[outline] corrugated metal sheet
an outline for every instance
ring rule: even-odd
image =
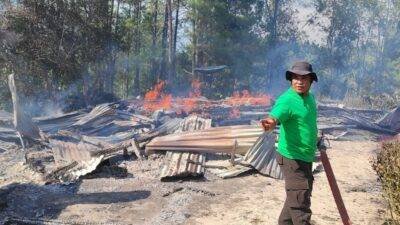
[[[0,110],[0,124],[1,126],[8,125],[12,125],[13,116],[14,115],[10,113],[3,110]]]
[[[162,181],[167,178],[176,177],[180,177],[193,176],[195,177],[203,175],[205,170],[204,167],[205,159],[205,155],[201,154],[185,152],[171,152],[167,152],[164,160],[164,164],[161,170],[161,174],[160,177]]]
[[[177,129],[179,129],[180,125],[183,120],[184,119],[176,118],[172,118],[163,123],[162,125],[148,132],[138,135],[135,139],[138,142],[145,142],[150,140],[157,136],[170,134],[174,132],[176,132]]]
[[[231,178],[238,176],[252,170],[254,170],[253,168],[249,166],[245,166],[240,164],[237,164],[233,166],[228,168],[229,169],[214,169],[213,173],[215,174],[219,177],[224,179]]]
[[[20,144],[20,140],[15,129],[13,128],[1,127],[0,125],[0,140],[1,140],[5,142],[9,142],[13,143]]]
[[[195,176],[195,177],[203,175],[205,170],[204,166],[205,160],[205,155],[196,153],[186,152],[177,152],[167,151],[164,161],[164,164],[161,170],[160,177],[162,181],[168,178],[177,177]],[[190,116],[181,122],[179,129],[178,128],[177,133],[181,133],[186,131],[190,131],[208,128],[211,127],[211,119],[204,119],[197,116]]]
[[[94,171],[104,158],[104,155],[99,155],[93,156],[93,153],[100,150],[100,149],[93,145],[81,142],[77,143],[68,142],[53,140],[49,141],[51,143],[55,161],[58,169],[76,162],[73,167],[70,168],[58,177],[58,179],[63,180],[75,180],[82,176]]]
[[[93,108],[92,111],[88,114],[87,114],[81,118],[76,122],[72,125],[77,126],[87,126],[92,123],[99,119],[102,119],[104,115],[113,115],[117,112],[116,111],[112,106],[111,104],[107,103],[96,106],[97,107]]]
[[[211,124],[212,120],[210,119],[204,119],[200,117],[196,116],[190,116],[183,120],[180,125],[180,129],[178,129],[176,133],[180,133],[188,131],[201,130],[203,130],[211,127]]]
[[[239,126],[217,127],[180,134],[173,134],[154,138],[151,142],[146,145],[146,152],[150,152],[155,150],[174,151],[189,151],[204,153],[202,152],[219,153],[231,153],[234,151],[238,154],[246,154],[248,150],[252,147],[262,133],[262,129],[258,126],[246,125],[241,125]]]
[[[99,150],[99,148],[93,145],[85,143],[79,142],[78,143],[61,141],[57,140],[50,140],[50,143],[53,149],[55,162],[58,164],[64,164],[65,162],[90,160],[91,158],[91,152],[96,152],[94,151]]]
[[[397,132],[400,132],[400,106],[398,106],[388,113],[386,114],[380,119],[376,122],[379,126],[393,130]]]
[[[55,133],[60,130],[67,130],[75,123],[87,114],[82,111],[75,111],[69,113],[56,116],[38,117],[33,119],[34,121],[44,133]]]
[[[256,142],[250,149],[244,157],[244,161],[248,163],[256,169],[261,173],[268,176],[279,179],[283,179],[283,175],[279,166],[276,160],[276,148],[275,150],[276,135],[271,132],[264,132],[259,138]]]

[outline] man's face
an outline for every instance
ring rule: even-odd
[[[308,92],[310,88],[312,79],[310,75],[303,75],[292,74],[292,78],[291,85],[294,90],[299,94],[303,94],[308,93]]]

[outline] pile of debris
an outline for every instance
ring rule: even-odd
[[[40,129],[43,139],[31,143],[31,147],[27,147],[26,158],[27,162],[34,170],[42,173],[47,181],[73,181],[84,175],[94,171],[101,162],[117,154],[134,155],[137,160],[146,160],[149,154],[159,154],[164,155],[164,166],[160,170],[160,176],[162,180],[173,177],[192,176],[196,177],[204,175],[206,169],[224,178],[233,177],[256,168],[260,173],[277,178],[283,177],[275,161],[275,142],[278,131],[270,133],[264,133],[258,124],[257,120],[253,120],[253,125],[249,124],[214,127],[211,118],[206,119],[193,115],[179,118],[177,114],[161,111],[154,113],[153,118],[133,113],[122,109],[118,103],[110,103],[97,106],[90,111],[78,111],[55,117],[39,118],[33,119],[35,125]],[[363,111],[330,106],[319,104],[319,128],[330,134],[332,138],[342,138],[356,129],[364,129],[383,134],[395,134],[397,131],[372,122],[371,118],[385,113],[378,111]],[[3,125],[0,131],[0,147],[4,152],[9,148],[22,145],[15,129],[10,124],[10,113],[1,119]],[[223,155],[231,166],[215,168],[212,155]],[[390,116],[394,117],[389,113],[377,121],[387,121]]]
[[[127,100],[99,105],[93,108],[68,113],[60,116],[35,118],[31,119],[19,108],[18,97],[10,78],[10,87],[12,91],[15,114],[0,111],[0,151],[21,147],[26,150],[25,156],[26,162],[33,170],[42,173],[46,182],[62,181],[67,182],[74,181],[85,175],[94,171],[101,163],[116,155],[122,155],[140,160],[149,160],[149,154],[160,154],[164,159],[164,165],[160,170],[160,180],[166,180],[176,177],[201,177],[208,171],[222,178],[233,177],[256,169],[259,173],[280,179],[282,174],[275,160],[275,144],[279,130],[268,133],[263,132],[258,121],[268,115],[269,106],[265,105],[243,104],[249,101],[235,100],[235,106],[205,100],[207,107],[192,108],[191,115],[174,111],[157,110],[150,115],[143,108],[143,100]],[[319,115],[318,120],[319,129],[333,139],[345,138],[349,136],[355,137],[360,129],[373,132],[378,135],[395,135],[400,131],[399,122],[399,107],[390,112],[376,110],[350,109],[334,105],[318,104]],[[230,163],[222,165],[215,162],[216,156]],[[236,108],[235,117],[232,117],[232,107]]]
[[[46,135],[47,142],[45,149],[40,151],[27,151],[26,156],[28,164],[37,171],[42,172],[48,181],[73,181],[84,175],[94,171],[101,162],[117,154],[134,155],[137,160],[146,160],[147,156],[154,153],[165,155],[164,165],[159,175],[162,180],[173,177],[192,176],[196,177],[204,175],[206,158],[207,154],[216,154],[225,155],[234,164],[234,159],[241,155],[245,155],[263,133],[262,129],[257,125],[243,125],[220,127],[211,127],[212,119],[204,119],[194,115],[183,118],[172,118],[167,114],[163,116],[158,116],[158,120],[132,114],[114,109],[115,104],[104,104],[96,107],[90,112],[86,114],[77,113],[55,118],[41,118],[36,120],[39,127]],[[273,146],[268,151],[273,151]],[[275,140],[275,136],[270,138]]]

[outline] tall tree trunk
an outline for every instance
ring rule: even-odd
[[[115,66],[116,60],[116,47],[113,42],[113,37],[116,36],[117,32],[116,28],[118,24],[119,2],[119,0],[117,0],[117,9],[115,15],[116,18],[114,28],[113,30],[114,12],[114,0],[111,0],[111,9],[109,21],[109,31],[110,35],[108,44],[107,48],[111,49],[110,50],[110,58],[107,71],[109,76],[108,81],[106,85],[107,89],[106,88],[107,92],[114,94],[114,84],[116,72],[116,64]]]
[[[277,26],[278,16],[280,0],[274,0],[274,11],[272,21],[272,30],[271,37],[272,45],[275,45],[277,40]]]
[[[109,81],[110,81],[109,88],[108,92],[114,94],[114,87],[115,77],[117,72],[116,67],[116,63],[117,47],[112,42],[111,51],[111,58],[109,71],[110,73],[110,77]],[[114,29],[112,32],[112,27],[110,28],[113,36],[118,36],[119,32],[118,26],[119,24],[119,14],[120,4],[120,0],[117,0],[117,5],[115,17],[116,17],[115,22]]]
[[[129,78],[131,71],[131,62],[129,61],[130,57],[130,53],[129,50],[127,56],[128,60],[126,64],[126,71],[124,79],[125,85],[125,97],[128,98],[130,94],[129,86],[130,80],[129,82]]]
[[[160,65],[160,75],[159,80],[165,80],[167,76],[166,77],[167,65],[166,66],[167,58],[167,42],[168,24],[168,6],[167,2],[165,3],[164,20],[162,34],[162,39],[161,43],[162,51],[162,57]]]
[[[277,43],[277,39],[278,34],[277,30],[278,24],[278,14],[280,5],[280,0],[274,0],[273,3],[273,14],[271,19],[272,23],[271,32],[270,45],[270,49],[274,49],[276,47]],[[278,71],[276,65],[276,60],[275,55],[270,55],[269,60],[268,66],[269,66],[268,70],[270,73],[270,85],[274,84],[275,82],[274,78],[279,76],[277,75]]]
[[[152,35],[151,58],[151,75],[150,73],[151,78],[153,78],[157,76],[159,76],[157,70],[156,53],[157,37],[158,29],[157,25],[158,15],[158,0],[154,0],[153,3],[152,22]]]
[[[196,75],[195,74],[195,69],[197,66],[197,25],[196,21],[197,17],[196,10],[194,7],[194,15],[192,19],[192,55],[192,76]]]
[[[126,67],[126,71],[124,71],[124,92],[125,90],[124,96],[127,98],[131,95],[132,91],[130,88],[131,81],[130,80],[131,72],[131,68],[133,63],[131,61],[131,55],[132,51],[130,50],[128,50],[127,55],[127,60],[123,63],[127,63],[123,65],[127,66]],[[133,17],[132,12],[132,4],[129,4],[128,13],[127,17],[131,18]],[[132,44],[133,46],[133,43]]]
[[[113,13],[112,10],[113,4],[113,0],[110,6],[108,0],[106,1],[99,1],[99,10],[96,14],[100,19],[103,26],[104,37],[105,45],[104,47],[105,51],[105,56],[101,63],[104,64],[97,67],[102,69],[97,69],[99,78],[98,81],[98,89],[100,93],[106,91],[108,92],[110,89],[110,72],[109,63],[110,59],[111,47],[110,49],[112,38],[111,23],[112,19],[111,18]]]
[[[168,67],[168,79],[171,83],[173,80],[172,68],[173,54],[173,34],[172,15],[172,5],[171,0],[167,0],[168,16]]]
[[[174,34],[173,42],[172,65],[172,70],[171,68],[172,73],[172,77],[175,78],[176,76],[176,65],[177,63],[176,58],[177,40],[178,29],[179,21],[179,16],[180,0],[177,0],[176,7],[175,21]]]
[[[117,3],[116,16],[115,15],[116,19],[114,31],[115,34],[119,34],[119,20],[120,20],[119,16],[120,4],[120,0],[117,0]]]
[[[140,92],[140,67],[141,62],[140,58],[141,46],[141,33],[140,29],[141,21],[141,0],[136,0],[134,4],[134,10],[135,10],[134,14],[136,23],[135,28],[134,36],[135,44],[134,42],[135,64],[135,72],[133,88],[133,94],[137,96]]]
[[[277,26],[279,7],[280,0],[273,0],[271,4],[269,0],[265,0],[265,11],[266,17],[270,23],[267,27],[267,32],[271,33],[270,34],[269,39],[267,44],[267,48],[273,50],[276,46],[277,38],[278,34],[277,30]],[[273,88],[272,84],[274,83],[273,77],[274,79],[275,75],[276,60],[274,55],[267,55],[266,59],[267,59],[266,67],[267,75],[267,84],[271,90]]]
[[[380,71],[385,72],[385,70],[387,67],[385,66],[386,58],[385,51],[388,49],[385,49],[386,43],[388,39],[390,39],[389,31],[391,22],[390,14],[391,16],[390,10],[391,6],[389,1],[387,2],[386,3],[386,8],[385,17],[383,18],[385,21],[383,26],[379,26],[382,27],[382,31],[380,32],[382,37],[380,42],[379,61],[377,67],[377,71]],[[379,28],[378,31],[380,30]]]

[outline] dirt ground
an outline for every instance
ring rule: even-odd
[[[223,180],[207,172],[204,179],[193,180],[179,180],[172,182],[160,182],[158,178],[159,169],[162,163],[162,158],[154,157],[146,161],[126,160],[117,161],[118,167],[127,172],[122,177],[118,174],[102,173],[88,176],[77,183],[43,185],[38,177],[17,160],[23,160],[20,152],[0,152],[0,187],[7,190],[6,205],[0,206],[0,223],[12,224],[13,217],[41,224],[163,224],[239,224],[276,224],[285,197],[283,181],[272,179],[253,172],[240,177]],[[381,195],[380,187],[370,162],[378,146],[378,142],[368,141],[331,141],[331,148],[328,153],[350,217],[354,225],[383,224],[386,212],[386,207]],[[312,197],[313,225],[342,224],[337,210],[324,172],[315,174],[314,192]]]

